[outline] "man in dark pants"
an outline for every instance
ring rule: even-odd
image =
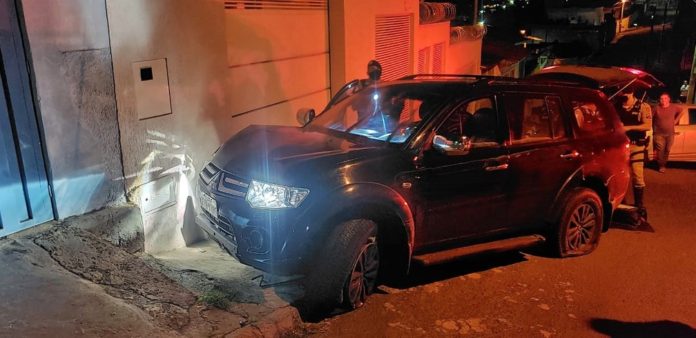
[[[656,153],[656,159],[658,164],[659,172],[663,174],[666,170],[666,165],[674,139],[675,127],[682,115],[682,109],[671,103],[671,98],[667,92],[660,94],[660,102],[652,111],[654,117],[653,126],[654,149]]]
[[[617,109],[627,135],[630,141],[630,160],[631,180],[633,188],[634,200],[634,204],[643,220],[647,220],[647,212],[643,203],[643,198],[645,187],[643,172],[648,143],[648,138],[647,133],[651,128],[652,116],[650,106],[635,97],[635,89],[628,87],[622,95],[626,99]]]

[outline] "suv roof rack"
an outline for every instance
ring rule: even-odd
[[[558,78],[550,77],[542,77],[532,76],[525,78],[529,81],[533,83],[553,85],[590,88],[594,89],[598,89],[598,85],[591,80],[582,76],[574,77],[571,76],[566,78],[556,77]]]
[[[453,79],[474,80],[471,82],[486,81],[489,85],[493,82],[500,84],[520,84],[520,82],[547,85],[557,85],[559,86],[591,88],[593,87],[591,83],[587,83],[587,81],[584,77],[566,79],[537,77],[533,76],[525,78],[517,78],[501,76],[481,75],[459,74],[415,74],[402,77],[397,80],[437,79]]]
[[[415,74],[409,75],[399,78],[398,80],[404,80],[427,79],[449,79],[447,78],[456,79],[462,79],[485,80],[492,80],[509,79],[513,79],[511,78],[498,76],[482,75],[456,74]]]

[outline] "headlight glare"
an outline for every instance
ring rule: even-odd
[[[308,189],[289,187],[252,180],[249,187],[246,197],[247,202],[254,208],[274,209],[291,208],[295,208],[299,206],[309,193]]]

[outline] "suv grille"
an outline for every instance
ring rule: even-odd
[[[220,169],[215,166],[214,164],[210,163],[201,171],[200,176],[201,180],[202,179],[205,184],[209,184],[212,179],[220,172]]]
[[[245,197],[248,190],[249,184],[243,179],[235,175],[225,172],[223,172],[218,184],[217,190],[221,193],[237,197]]]

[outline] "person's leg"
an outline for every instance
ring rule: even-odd
[[[669,135],[665,136],[664,153],[664,158],[663,156],[664,161],[664,165],[661,167],[665,168],[668,161],[670,152],[670,151],[674,141],[674,134]]]
[[[633,145],[630,148],[631,154],[630,158],[631,174],[631,181],[633,189],[634,197],[634,205],[639,208],[643,207],[643,193],[645,185],[644,176],[644,161],[645,147],[641,147]]]
[[[645,189],[644,170],[646,148],[634,145],[631,145],[630,150],[631,153],[630,158],[631,180],[633,191],[633,204],[637,209],[639,217],[640,218],[634,219],[633,227],[637,228],[647,221],[647,211],[644,205],[644,198],[643,198]]]
[[[656,159],[658,166],[660,169],[664,168],[666,164],[666,160],[664,158],[664,154],[666,140],[664,135],[655,134],[654,136],[653,134],[654,145],[653,143],[655,153],[656,155]]]

